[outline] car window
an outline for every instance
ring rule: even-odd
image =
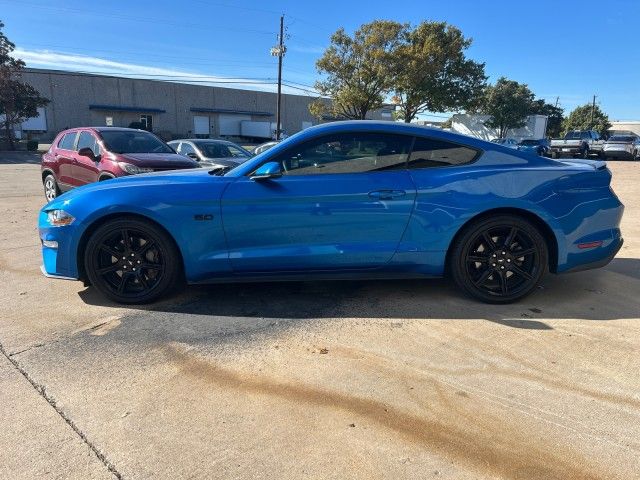
[[[410,156],[408,164],[410,169],[415,169],[446,166],[467,164],[473,161],[479,156],[480,152],[475,149],[446,141],[423,137],[416,137],[415,143]]]
[[[128,153],[174,153],[172,149],[153,134],[144,131],[136,130],[102,130],[100,133],[107,149],[112,152],[121,154]]]
[[[64,135],[58,144],[58,148],[68,150],[74,150],[74,146],[76,137],[77,136],[77,132],[71,132]]]
[[[293,175],[309,175],[371,172],[406,168],[406,161],[411,142],[411,137],[399,135],[371,133],[339,133],[320,137],[290,148],[272,160],[281,163],[284,174]]]
[[[183,142],[180,146],[180,153],[183,155],[187,155],[190,153],[195,154],[196,152],[193,146],[187,143]]]
[[[84,148],[90,148],[93,152],[96,157],[100,154],[100,149],[96,139],[91,133],[84,131],[80,133],[78,141],[77,150]]]

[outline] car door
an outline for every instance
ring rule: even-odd
[[[100,147],[96,138],[93,134],[88,131],[80,131],[74,155],[75,159],[72,171],[79,185],[96,182],[98,179],[100,171],[99,167],[100,157]],[[83,148],[91,148],[95,158],[79,155],[79,151]]]
[[[222,199],[222,215],[232,269],[238,273],[312,270],[371,269],[382,266],[391,259],[407,225],[414,205],[416,190],[405,166],[412,139],[408,136],[368,133],[342,133],[322,136],[291,147],[279,154],[266,158],[264,162],[278,162],[283,168],[283,177],[257,181],[250,176],[240,177],[225,190]]]
[[[77,131],[71,131],[62,136],[56,147],[54,156],[58,166],[58,182],[61,189],[66,190],[72,187],[79,185],[74,175],[73,168],[75,157],[75,147],[77,136]]]

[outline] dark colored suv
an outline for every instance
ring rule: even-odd
[[[42,157],[41,169],[46,199],[50,201],[64,191],[93,182],[105,180],[127,175],[158,171],[199,167],[199,163],[185,156],[176,154],[174,150],[153,134],[143,130],[111,127],[92,127],[65,130],[58,135],[47,152]]]

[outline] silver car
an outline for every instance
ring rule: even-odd
[[[623,159],[628,159],[633,160],[640,159],[640,137],[633,135],[613,135],[604,143],[602,156],[606,158]]]
[[[181,139],[167,142],[178,153],[194,159],[198,161],[202,167],[215,169],[218,168],[227,170],[235,167],[251,158],[252,154],[248,151],[235,143],[223,140],[207,139]]]

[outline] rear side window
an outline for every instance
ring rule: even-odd
[[[58,144],[58,147],[61,149],[70,150],[74,150],[75,139],[76,139],[77,134],[76,132],[73,132],[65,134]]]
[[[446,141],[422,137],[416,137],[413,149],[409,158],[409,169],[416,169],[467,164],[475,160],[481,154],[478,150]]]
[[[80,134],[78,141],[77,150],[84,148],[90,148],[93,152],[96,157],[101,153],[96,139],[93,135],[88,132],[83,131]]]

